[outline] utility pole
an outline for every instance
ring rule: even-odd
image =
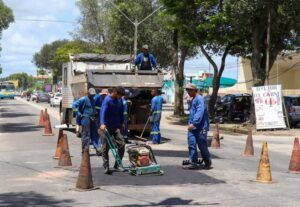
[[[270,59],[270,41],[271,19],[271,6],[269,5],[268,17],[267,32],[266,50],[266,60],[265,77],[265,85],[268,85],[269,83],[269,69],[270,61],[269,63]]]
[[[130,22],[133,24],[135,30],[134,31],[134,56],[136,56],[137,52],[137,43],[138,27],[139,25],[152,16],[164,6],[161,6],[159,7],[151,13],[139,22],[136,17],[134,22],[112,1],[114,0],[108,0],[110,4],[114,6],[119,12],[121,14]]]

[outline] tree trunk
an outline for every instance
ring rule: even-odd
[[[186,54],[182,54],[180,58],[180,63],[179,61],[178,52],[179,54],[178,39],[178,31],[176,30],[174,30],[173,35],[173,61],[172,59],[173,70],[175,74],[175,94],[174,111],[174,115],[178,115],[180,116],[184,115],[183,96],[184,91],[183,87],[184,71],[184,63],[186,56]]]

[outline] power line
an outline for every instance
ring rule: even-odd
[[[42,19],[16,19],[16,21],[20,21],[31,22],[44,22],[59,23],[71,24],[75,24],[78,22],[72,21],[62,20],[58,20]]]

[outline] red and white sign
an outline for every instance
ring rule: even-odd
[[[255,107],[256,123],[256,129],[269,129],[282,128],[286,128],[286,125],[284,119],[282,103],[281,86],[282,85],[270,85],[268,86],[256,87],[252,87],[254,103]]]

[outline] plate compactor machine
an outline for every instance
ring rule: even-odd
[[[104,129],[104,132],[105,138],[114,157],[116,161],[125,171],[126,172],[128,172],[133,175],[137,176],[144,175],[163,175],[164,173],[161,169],[161,168],[160,164],[158,164],[155,158],[155,156],[152,149],[149,145],[142,143],[138,142],[134,144],[127,146],[127,151],[129,155],[129,160],[131,164],[131,166],[127,166],[123,165],[122,161],[119,156],[116,148],[114,144],[108,131]]]

